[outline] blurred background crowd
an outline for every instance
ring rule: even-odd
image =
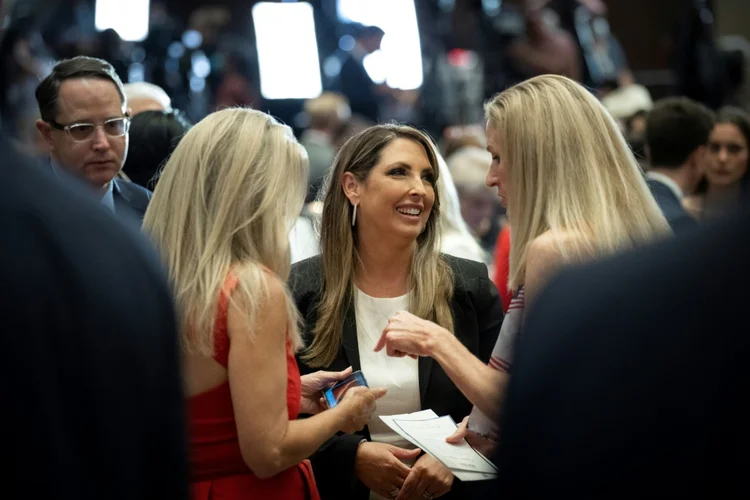
[[[347,138],[373,123],[393,120],[420,127],[438,140],[458,191],[462,216],[491,263],[503,224],[503,210],[483,182],[491,158],[485,149],[482,103],[493,94],[537,74],[558,73],[576,79],[592,90],[620,123],[636,154],[643,160],[645,120],[656,99],[673,95],[687,96],[715,110],[726,106],[747,107],[748,25],[737,21],[750,13],[750,5],[740,0],[603,1],[599,0],[312,0],[308,2],[198,1],[143,0],[127,3],[103,0],[33,1],[16,2],[6,15],[2,60],[1,100],[3,129],[32,154],[46,157],[46,147],[34,124],[40,116],[33,93],[56,60],[84,54],[109,61],[127,87],[133,111],[151,110],[133,121],[130,142],[144,146],[131,148],[123,173],[137,183],[152,189],[154,173],[189,126],[216,110],[234,106],[247,106],[270,113],[291,126],[311,155],[311,202],[337,149]],[[146,104],[134,106],[137,95]]]

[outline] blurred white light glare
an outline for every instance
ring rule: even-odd
[[[185,53],[185,49],[182,43],[178,42],[174,42],[169,45],[168,50],[168,54],[170,58],[176,59],[180,59]]]
[[[131,83],[139,82],[143,82],[145,78],[145,68],[143,64],[139,63],[134,63],[129,66],[128,72],[128,82]]]
[[[386,57],[381,49],[366,56],[363,61],[363,64],[368,74],[374,83],[381,84],[385,82],[388,76],[387,73],[388,70]]]
[[[148,36],[149,27],[150,0],[130,0],[126,2],[122,0],[96,0],[95,15],[95,25],[97,30],[102,31],[113,28],[124,41],[142,41]]]
[[[197,49],[202,44],[203,38],[202,34],[195,30],[188,30],[183,33],[182,37],[182,41],[183,45],[189,49]]]
[[[197,51],[191,55],[191,62],[192,70],[193,74],[199,78],[204,79],[210,74],[211,70],[211,65],[209,60],[206,56],[202,51]]]
[[[205,88],[205,79],[193,75],[190,79],[190,88],[192,92],[197,93],[202,92]]]
[[[339,58],[335,56],[329,56],[324,62],[323,66],[323,70],[326,76],[330,78],[336,77],[341,72],[342,66],[341,62]]]
[[[482,6],[485,13],[489,16],[496,16],[500,14],[502,10],[502,2],[499,0],[482,0]]]
[[[338,17],[345,22],[355,22],[370,26],[379,26],[385,33],[382,44],[382,66],[386,76],[385,81],[391,88],[406,89],[415,89],[421,87],[423,80],[422,53],[414,0],[337,0]],[[365,66],[372,79],[380,78],[380,69],[373,69],[377,74],[371,74],[368,65],[372,68],[379,68],[380,62],[375,63],[371,61]]]
[[[339,40],[339,48],[344,51],[350,51],[354,48],[355,44],[355,39],[350,35],[343,35]]]
[[[259,2],[252,9],[252,14],[256,37],[260,75],[261,93],[265,99],[307,99],[319,96],[322,91],[322,84],[312,5],[306,2],[296,3],[281,3]]]

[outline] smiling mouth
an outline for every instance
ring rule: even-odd
[[[398,212],[404,215],[411,216],[417,216],[421,215],[422,211],[421,209],[415,208],[397,208]]]

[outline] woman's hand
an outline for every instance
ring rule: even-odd
[[[409,450],[382,443],[365,442],[358,446],[355,462],[355,473],[359,480],[378,495],[387,498],[395,498],[412,470],[404,464],[403,460],[415,460],[422,451],[418,449]]]
[[[340,412],[343,416],[343,421],[340,430],[347,433],[354,433],[364,428],[370,420],[373,413],[376,407],[375,401],[384,396],[387,392],[385,388],[376,388],[372,389],[362,386],[358,386],[347,390],[342,399],[331,411],[335,411]]]
[[[300,413],[305,414],[316,414],[326,409],[325,405],[321,401],[321,391],[348,377],[352,372],[352,368],[350,367],[342,371],[336,372],[318,371],[301,377],[301,404]]]
[[[400,357],[407,355],[414,358],[421,356],[433,356],[433,351],[436,345],[439,345],[439,338],[443,338],[445,334],[452,336],[448,331],[436,324],[425,320],[405,311],[400,311],[390,318],[374,350],[378,352],[384,348],[389,356]]]
[[[450,491],[454,477],[451,471],[444,465],[430,455],[425,454],[418,460],[412,468],[399,493],[396,500],[418,500],[438,498]]]
[[[446,442],[453,444],[460,444],[464,439],[478,452],[488,458],[490,458],[494,452],[497,442],[490,438],[470,430],[468,428],[469,417],[467,416],[462,421],[457,428],[456,432],[450,436],[446,438]]]

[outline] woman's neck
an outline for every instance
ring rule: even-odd
[[[355,263],[355,284],[363,292],[370,296],[383,298],[388,297],[396,297],[404,295],[408,292],[408,278],[414,252],[416,248],[415,242],[403,245],[396,245],[387,238],[366,238],[360,238],[358,249],[360,262]]]

